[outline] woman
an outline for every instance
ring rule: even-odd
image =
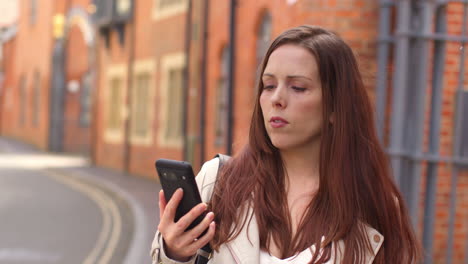
[[[161,220],[152,250],[154,259],[163,263],[193,262],[198,249],[209,242],[214,250],[210,263],[411,263],[419,261],[419,246],[414,236],[401,195],[392,180],[388,162],[375,134],[371,106],[353,52],[337,35],[319,27],[301,26],[286,31],[274,40],[267,52],[261,67],[261,80],[258,84],[258,91],[252,119],[248,144],[217,173],[218,160],[206,162],[196,179],[205,204],[201,204],[174,224],[174,211],[183,194],[179,190],[168,203],[160,196],[160,212]],[[193,219],[206,210],[211,211],[195,229],[183,232]],[[207,228],[206,234],[196,239]]]

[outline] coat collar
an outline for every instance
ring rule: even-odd
[[[248,217],[245,228],[242,229],[237,237],[232,241],[227,244],[227,246],[233,255],[233,258],[240,264],[255,264],[259,263],[260,259],[260,252],[259,235],[258,224],[254,213],[252,207],[248,206],[247,213]],[[249,219],[251,215],[253,218]]]
[[[258,224],[252,208],[248,206],[247,215],[252,217],[251,222],[247,218],[246,228],[242,229],[237,237],[226,245],[228,248],[237,264],[259,264],[260,260],[260,254],[259,235]],[[384,237],[376,230],[368,225],[363,223],[364,229],[368,237],[373,252],[368,253],[365,258],[365,264],[371,264],[383,244]],[[338,252],[344,253],[344,244],[341,240],[333,244],[338,247]],[[315,247],[311,246],[312,250],[315,251]],[[340,258],[338,255],[338,261]]]

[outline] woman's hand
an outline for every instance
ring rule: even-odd
[[[170,200],[166,202],[162,189],[159,194],[160,223],[158,229],[164,240],[165,251],[167,256],[172,259],[178,261],[187,261],[196,254],[198,249],[209,243],[213,237],[215,232],[214,212],[209,212],[199,224],[185,233],[185,229],[200,215],[207,209],[207,205],[203,203],[198,204],[176,222],[174,221],[176,210],[183,195],[183,190],[179,188],[173,195]],[[208,227],[210,229],[201,237],[197,239]]]

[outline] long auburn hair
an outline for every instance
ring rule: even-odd
[[[392,179],[388,160],[376,136],[373,119],[373,111],[359,71],[357,62],[351,49],[338,35],[322,28],[314,26],[300,26],[285,31],[272,42],[261,65],[261,76],[273,51],[284,44],[293,44],[306,48],[315,58],[318,66],[322,89],[323,120],[321,138],[319,171],[320,177],[318,191],[310,203],[297,229],[297,233],[292,237],[292,226],[287,204],[287,197],[285,187],[285,168],[279,151],[272,143],[266,131],[259,99],[263,89],[262,81],[258,81],[256,99],[252,117],[248,144],[221,169],[215,186],[210,206],[215,215],[217,230],[211,244],[214,249],[218,250],[221,244],[232,241],[250,221],[254,214],[258,223],[261,249],[268,250],[269,242],[274,241],[280,249],[283,258],[291,256],[308,248],[314,244],[322,247],[322,255],[317,249],[310,263],[322,263],[330,259],[332,252],[332,243],[340,240],[344,241],[345,249],[341,256],[342,263],[363,263],[364,258],[371,248],[362,222],[379,231],[384,237],[383,244],[373,263],[413,263],[420,260],[420,246],[414,235],[402,197]],[[245,212],[247,207],[253,208],[253,214],[249,216]],[[329,120],[333,113],[333,125]]]

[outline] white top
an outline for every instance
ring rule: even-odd
[[[309,263],[312,258],[312,254],[310,248],[308,248],[301,252],[297,255],[284,259],[280,259],[276,257],[271,255],[267,252],[262,250],[260,252],[260,264],[300,264]]]
[[[311,261],[312,257],[312,253],[315,248],[313,245],[311,248],[308,248],[298,254],[285,259],[280,259],[276,257],[271,255],[267,252],[262,250],[260,252],[260,264],[301,264],[308,263]],[[323,264],[329,264],[333,263],[333,258],[330,258],[330,260]]]

